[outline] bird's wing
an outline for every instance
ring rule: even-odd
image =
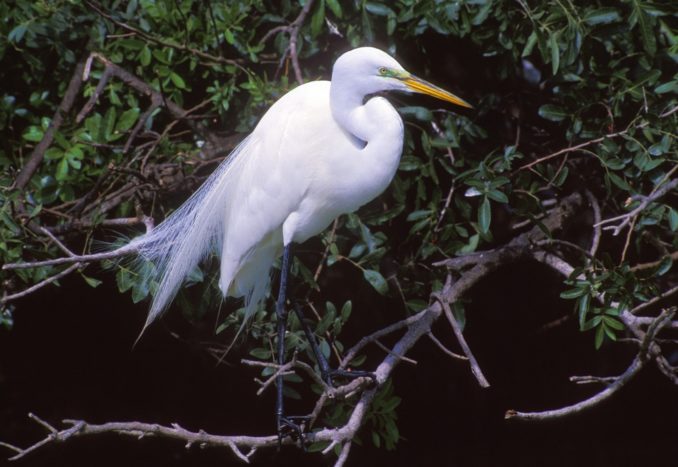
[[[280,253],[282,246],[281,228],[288,216],[298,210],[306,197],[318,167],[318,160],[327,149],[327,133],[334,124],[329,105],[329,82],[313,82],[299,87],[285,95],[270,108],[251,135],[250,149],[229,190],[230,200],[224,220],[224,233],[222,249],[220,286],[223,292],[246,297],[256,285],[257,278],[263,271],[266,278],[271,264]]]

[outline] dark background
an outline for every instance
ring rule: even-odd
[[[445,357],[425,338],[408,355],[419,363],[415,366],[403,362],[395,372],[394,386],[402,401],[397,410],[402,439],[392,453],[373,447],[368,433],[362,435],[363,445],[354,447],[347,465],[430,466],[556,466],[585,465],[608,466],[674,465],[678,455],[678,409],[676,388],[650,366],[609,401],[582,415],[556,422],[527,424],[503,421],[505,409],[532,410],[554,408],[585,398],[595,388],[573,385],[566,378],[574,374],[615,375],[621,373],[634,356],[630,347],[626,360],[605,348],[595,352],[591,333],[579,333],[574,318],[551,330],[542,331],[542,325],[571,312],[571,304],[558,299],[562,280],[539,265],[527,263],[505,268],[478,285],[469,298],[466,335],[493,387],[483,391],[464,364]],[[77,278],[68,278],[60,288],[51,287],[18,303],[13,331],[0,331],[0,439],[24,446],[43,438],[45,432],[25,416],[29,411],[58,426],[61,419],[80,418],[93,422],[134,420],[167,424],[175,422],[191,430],[203,429],[214,434],[273,434],[273,394],[256,397],[255,371],[239,366],[237,351],[221,366],[196,343],[200,340],[178,313],[170,314],[132,350],[132,344],[143,324],[146,304],[132,305],[128,297],[116,293],[112,276],[103,285],[94,290]],[[186,448],[177,441],[152,439],[138,440],[111,435],[74,440],[66,444],[49,446],[13,464],[19,466],[91,465],[106,466],[212,466],[243,465],[225,450]],[[346,274],[348,283],[337,284],[335,296],[351,293],[355,309],[343,339],[348,345],[383,323],[397,319],[402,312],[361,285],[361,278]],[[253,465],[331,465],[334,458],[286,447],[280,453],[266,449],[256,454]],[[450,328],[441,321],[433,331],[453,347]],[[311,409],[311,399],[290,405],[300,413]],[[207,317],[205,328],[213,326],[214,317]],[[379,357],[381,352],[373,346],[368,352]],[[167,328],[186,338],[173,337]]]

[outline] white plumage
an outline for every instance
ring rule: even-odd
[[[251,310],[264,295],[269,284],[270,268],[285,246],[293,242],[300,243],[322,231],[339,215],[353,211],[377,196],[387,187],[396,172],[402,150],[404,130],[402,120],[391,104],[383,97],[373,97],[363,103],[365,97],[376,92],[392,90],[424,92],[460,105],[469,106],[464,101],[408,73],[388,54],[373,48],[358,48],[344,54],[335,62],[331,81],[316,81],[299,86],[282,97],[268,110],[254,130],[183,205],[151,232],[132,241],[130,246],[156,265],[158,286],[146,323],[147,327],[167,307],[192,269],[211,252],[219,252],[221,260],[219,286],[225,296],[243,297]]]

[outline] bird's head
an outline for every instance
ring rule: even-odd
[[[378,49],[370,47],[360,47],[345,53],[338,58],[333,68],[332,81],[350,82],[352,87],[366,95],[384,91],[396,91],[426,94],[462,107],[473,108],[466,101],[443,89],[415,76],[404,69],[396,60],[386,53]]]

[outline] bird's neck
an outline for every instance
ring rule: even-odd
[[[366,107],[363,103],[365,96],[361,93],[356,92],[353,87],[339,84],[333,80],[330,89],[330,104],[333,116],[336,122],[346,131],[356,138],[365,143],[369,143],[378,132],[377,126],[368,113]]]

